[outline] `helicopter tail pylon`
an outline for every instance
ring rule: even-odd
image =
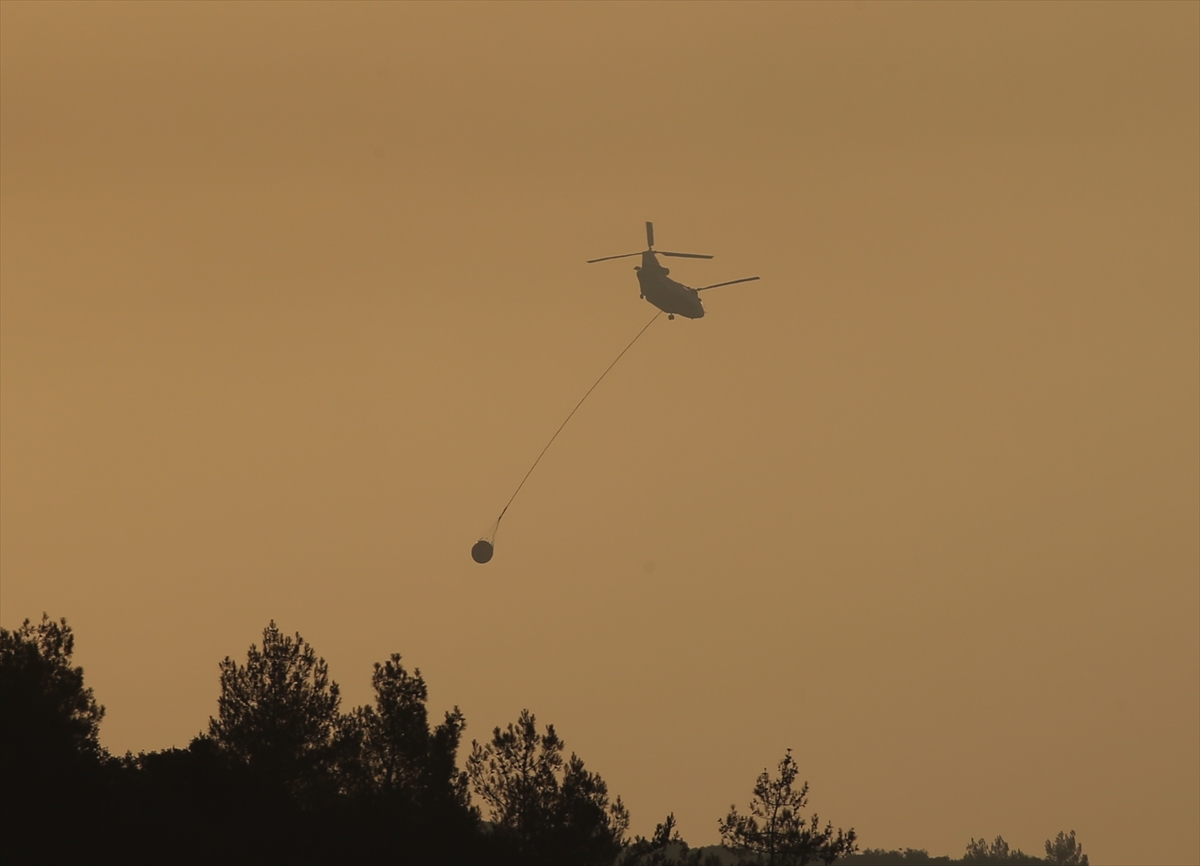
[[[713,255],[710,255],[663,251],[654,249],[654,241],[653,222],[646,221],[647,250],[633,253],[616,255],[590,260],[586,263],[595,263],[609,260],[642,255],[648,253],[670,257],[677,257],[703,259],[712,259]]]

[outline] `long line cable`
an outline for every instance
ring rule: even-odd
[[[596,380],[571,411],[544,447],[523,478],[496,520],[486,538],[493,538],[498,530],[500,522],[533,471],[555,440],[587,398],[621,359],[661,314],[660,310],[655,314]]]

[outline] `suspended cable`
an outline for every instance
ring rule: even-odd
[[[609,365],[578,402],[547,443],[533,463],[500,513],[489,532],[473,546],[472,555],[476,562],[485,563],[493,556],[494,539],[499,527],[500,522],[510,506],[542,458],[570,420],[590,395],[613,368],[661,314],[661,309],[647,323]]]

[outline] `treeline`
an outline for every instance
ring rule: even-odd
[[[218,713],[187,747],[113,757],[98,742],[104,710],[72,661],[74,637],[65,620],[43,619],[0,634],[0,858],[5,863],[296,863],[597,864],[601,866],[831,863],[841,857],[862,865],[953,861],[910,850],[858,852],[855,830],[843,831],[804,813],[808,790],[789,751],[773,775],[764,770],[754,786],[749,813],[734,809],[718,823],[723,845],[693,851],[679,835],[669,815],[650,838],[627,838],[629,812],[601,778],[567,749],[551,724],[540,727],[529,710],[467,751],[462,747],[466,720],[456,706],[432,725],[427,712],[427,688],[419,670],[408,671],[398,653],[373,667],[373,703],[345,711],[326,664],[300,635],[286,636],[272,622],[241,663],[227,657],[220,665]],[[972,840],[963,862],[1035,862],[997,839],[992,846]],[[1050,862],[1088,866],[1072,834],[1046,846]]]
[[[1072,829],[1069,833],[1059,832],[1054,840],[1046,840],[1044,844],[1045,856],[1034,856],[1013,848],[999,835],[990,844],[983,838],[970,840],[962,859],[953,859],[948,856],[932,856],[923,849],[886,850],[882,849],[867,849],[846,858],[846,866],[947,866],[958,864],[965,866],[1030,866],[1034,864],[1064,866],[1089,866],[1089,860]]]

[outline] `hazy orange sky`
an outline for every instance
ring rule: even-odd
[[[48,612],[76,627],[78,658],[107,713],[101,739],[115,753],[186,745],[216,710],[218,660],[243,656],[269,619],[306,636],[328,660],[349,705],[368,700],[371,664],[398,650],[428,678],[432,712],[462,706],[471,739],[531,708],[624,797],[642,834],[673,810],[693,846],[717,841],[717,821],[790,746],[812,788],[810,805],[872,847],[912,846],[961,856],[968,838],[998,834],[1032,854],[1060,830],[1075,829],[1093,863],[1196,864],[1200,846],[1200,4],[34,4],[0,3],[0,561],[4,626]],[[586,265],[585,259],[642,249],[644,220],[654,220],[660,247],[715,254],[713,262],[672,260],[672,275],[694,286],[758,273],[763,281],[706,293],[707,318],[656,322],[575,416],[505,517],[493,562],[481,568],[468,555],[561,419],[649,316],[628,260]]]

